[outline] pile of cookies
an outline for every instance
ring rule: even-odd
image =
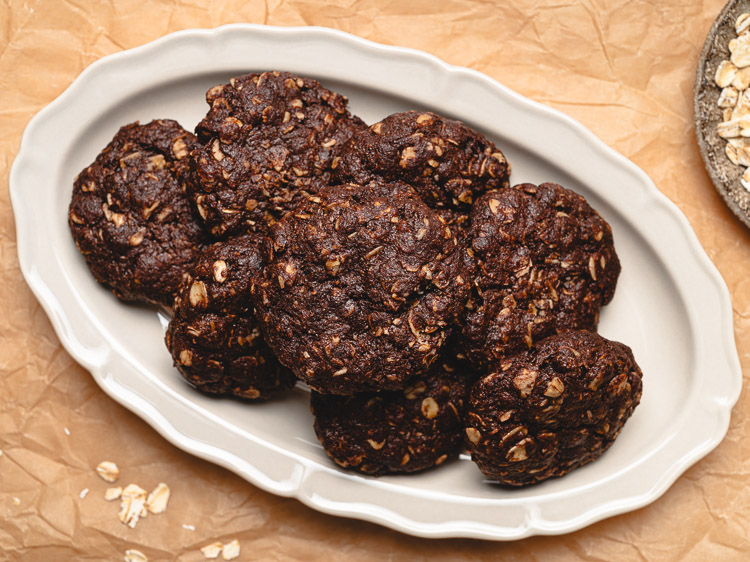
[[[641,373],[629,348],[596,334],[600,308],[612,300],[620,269],[610,226],[582,197],[554,183],[509,185],[510,163],[491,141],[462,123],[430,112],[398,112],[369,127],[348,111],[346,98],[312,80],[282,71],[239,76],[206,92],[209,111],[192,134],[170,119],[126,125],[75,181],[68,219],[74,239],[95,277],[123,300],[163,305],[173,310],[165,341],[180,374],[200,391],[262,401],[304,382],[309,386],[316,433],[328,455],[340,466],[369,474],[413,472],[438,466],[466,448],[487,478],[516,487],[563,474],[597,458],[611,445],[641,397]]]

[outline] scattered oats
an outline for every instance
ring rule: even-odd
[[[164,483],[159,483],[155,489],[148,496],[146,504],[149,511],[155,514],[163,513],[165,511],[170,495],[170,488]]]
[[[215,542],[200,549],[206,559],[216,559],[222,553],[223,547],[222,542]]]
[[[3,452],[0,448],[0,456],[4,455],[3,454]]]
[[[134,549],[130,549],[126,551],[124,558],[124,562],[148,562],[148,559],[146,555],[139,551]]]
[[[80,499],[84,499],[87,495],[89,492],[89,488],[85,488],[79,493]]]
[[[122,487],[113,487],[109,488],[105,491],[104,498],[107,501],[112,501],[121,497],[122,493]]]
[[[118,479],[119,475],[119,469],[115,463],[110,461],[103,461],[95,468],[100,477],[107,482],[112,483]]]
[[[194,526],[190,524],[182,524],[182,528],[186,530],[193,531],[195,531],[196,530],[195,526]]]
[[[147,495],[147,491],[135,484],[130,484],[122,491],[121,500],[121,510],[118,516],[119,520],[133,529],[136,525],[141,517],[147,517],[148,511],[146,507]]]
[[[20,505],[21,502],[19,498],[17,497],[13,497],[12,500],[15,506],[16,505]]]
[[[239,557],[240,551],[240,545],[238,540],[234,539],[229,543],[223,545],[222,552],[222,556],[224,560],[231,560]]]
[[[66,427],[64,427],[64,433],[68,436],[70,436],[71,435],[70,430]]]

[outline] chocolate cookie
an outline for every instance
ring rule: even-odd
[[[134,123],[122,127],[93,163],[82,171],[75,179],[69,213],[69,225],[76,244],[96,280],[110,287],[117,297],[125,301],[138,301],[171,305],[183,275],[189,269],[206,238],[199,219],[195,215],[185,192],[191,180],[188,152],[198,146],[194,136],[173,120],[156,120],[144,125]]]
[[[642,391],[642,373],[627,345],[608,340],[591,331],[572,331],[545,339],[530,350],[502,361],[498,370],[484,377],[472,388],[466,421],[467,445],[472,458],[487,477],[507,485],[520,486],[536,483],[551,477],[561,476],[600,457],[611,445],[639,402]]]
[[[230,394],[247,399],[263,399],[279,391],[291,388],[295,381],[293,374],[279,363],[264,341],[255,318],[250,296],[250,285],[266,263],[270,253],[270,241],[262,234],[248,234],[213,244],[203,251],[182,287],[175,302],[174,313],[166,334],[166,343],[176,366],[185,379],[202,392],[213,394]]]
[[[490,365],[502,357],[530,348],[533,342],[564,329],[596,329],[600,308],[613,298],[621,266],[614,248],[611,227],[586,202],[583,197],[556,184],[545,183],[538,186],[523,184],[485,194],[474,204],[466,239],[467,266],[474,268],[472,296],[462,318],[462,338],[467,354],[475,365]]]
[[[315,192],[319,183],[326,183],[346,140],[366,127],[363,122],[349,113],[345,97],[324,88],[316,81],[284,72],[266,72],[237,77],[208,91],[205,97],[211,108],[196,129],[199,139],[206,145],[193,153],[198,184],[192,194],[200,214],[212,234],[218,236],[245,231],[265,231],[267,227],[295,205],[302,194]]]
[[[449,458],[457,456],[464,447],[463,417],[471,379],[466,363],[440,358],[426,376],[414,378],[404,390],[359,393],[351,396],[339,396],[311,393],[311,408],[315,417],[314,429],[327,454],[340,466],[373,475],[421,471],[439,465]]]
[[[406,184],[375,183],[364,186],[350,184],[324,188],[285,216],[273,228],[274,258],[253,290],[259,318],[268,342],[283,364],[294,370],[298,377],[320,392],[339,394],[402,388],[411,377],[425,372],[438,355],[468,294],[468,285],[454,235],[431,208],[427,207]]]
[[[490,141],[461,122],[445,118],[430,112],[409,111],[394,114],[371,126],[368,131],[349,141],[336,170],[337,178],[364,184],[374,175],[389,181],[399,180],[410,184],[430,207],[438,209],[452,209],[468,213],[473,201],[487,190],[507,187],[510,167],[501,151]]]

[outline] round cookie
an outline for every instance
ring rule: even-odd
[[[69,213],[69,225],[76,244],[96,279],[109,287],[116,296],[125,301],[138,301],[171,306],[184,273],[189,269],[206,238],[199,220],[193,213],[192,206],[184,192],[191,179],[188,152],[197,146],[196,138],[173,120],[156,120],[144,125],[134,123],[122,127],[96,160],[75,178]]]
[[[545,183],[538,186],[523,184],[485,194],[474,204],[465,241],[467,266],[474,271],[472,296],[462,317],[462,342],[475,367],[491,365],[505,356],[527,349],[537,340],[564,329],[596,329],[600,308],[612,300],[620,270],[620,264],[615,250],[610,226],[581,196],[554,183]]]
[[[324,188],[281,219],[273,229],[274,258],[252,289],[258,315],[268,342],[282,363],[294,370],[296,375],[318,392],[338,394],[402,388],[410,377],[425,372],[437,357],[468,295],[468,284],[454,234],[428,206],[407,185],[375,183],[365,186],[349,184]]]
[[[572,331],[550,337],[537,344],[530,350],[502,361],[498,370],[480,379],[472,389],[466,419],[467,446],[473,460],[488,478],[510,486],[523,486],[563,475],[600,457],[611,445],[639,402],[642,391],[642,373],[627,345],[608,340],[591,331]]]
[[[344,181],[366,183],[374,175],[389,181],[400,180],[412,186],[430,207],[438,209],[454,209],[468,214],[473,201],[487,190],[507,187],[511,168],[501,151],[490,141],[461,122],[445,118],[430,112],[407,111],[390,115],[350,141],[347,146],[336,170],[337,177]]]
[[[229,83],[213,87],[207,92],[206,99],[211,108],[195,130],[199,138],[205,145],[193,153],[198,184],[192,194],[201,215],[212,235],[219,236],[246,231],[263,231],[286,211],[292,208],[303,194],[316,192],[318,184],[326,184],[342,147],[349,138],[365,128],[364,122],[348,113],[346,98],[321,86],[317,81],[282,72],[266,72],[232,78]]]
[[[369,392],[346,396],[325,395],[312,391],[311,396],[311,408],[315,417],[314,430],[329,457],[342,467],[373,475],[412,472],[432,468],[457,455],[464,447],[463,417],[472,375],[464,362],[440,358],[426,375],[411,380],[404,390]]]
[[[180,290],[166,335],[166,344],[174,360],[175,365],[184,378],[202,392],[213,394],[230,394],[247,399],[264,399],[273,394],[292,387],[295,381],[293,374],[279,363],[264,341],[255,318],[250,295],[250,286],[254,278],[259,275],[270,254],[270,241],[262,234],[248,234],[213,244],[204,250]]]

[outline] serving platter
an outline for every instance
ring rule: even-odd
[[[86,69],[60,97],[34,117],[27,128],[9,178],[21,269],[68,352],[85,367],[108,395],[143,418],[175,446],[230,469],[268,492],[293,497],[322,512],[367,520],[410,534],[427,537],[469,537],[501,540],[567,532],[654,501],[689,467],[711,451],[724,437],[741,385],[741,373],[732,331],[732,309],[726,285],[700,246],[685,217],[635,165],[606,146],[572,118],[522,97],[477,71],[451,66],[426,53],[376,44],[335,30],[314,27],[286,28],[239,24],[208,30],[190,30],[171,34],[151,43],[101,59]],[[74,178],[125,123],[169,117],[192,129],[206,112],[205,90],[236,75],[262,70],[284,70],[314,78],[349,97],[351,110],[370,124],[398,110],[427,109],[463,121],[491,138],[505,153],[512,166],[512,183],[555,181],[585,196],[612,226],[623,269],[614,301],[601,314],[600,333],[630,345],[644,373],[643,400],[611,449],[602,458],[566,476],[524,489],[508,489],[486,482],[467,456],[420,474],[373,478],[344,471],[329,461],[315,438],[306,390],[298,387],[280,399],[257,405],[206,397],[192,390],[175,371],[162,340],[168,318],[156,309],[122,304],[92,279],[69,234],[66,216]]]

